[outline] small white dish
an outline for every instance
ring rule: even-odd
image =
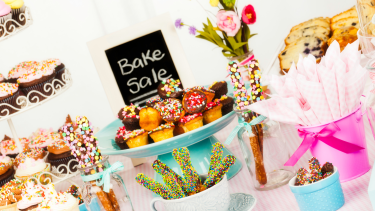
[[[250,194],[242,193],[233,193],[235,194],[230,194],[230,203],[228,211],[251,211],[255,207],[257,200],[255,197]]]

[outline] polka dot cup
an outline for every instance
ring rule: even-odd
[[[334,173],[327,178],[311,184],[302,186],[295,186],[296,176],[292,178],[289,182],[289,186],[295,197],[298,203],[299,207],[301,211],[317,211],[315,210],[324,211],[333,211],[337,210],[343,206],[345,202],[343,191],[339,179],[339,174],[338,169],[334,166]]]

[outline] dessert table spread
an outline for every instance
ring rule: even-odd
[[[251,194],[257,198],[257,204],[253,210],[257,211],[276,210],[299,210],[297,202],[288,185],[269,191],[256,191],[252,182],[250,174],[245,165],[244,164],[241,171],[229,181],[229,189],[230,193],[246,193]],[[123,163],[125,167],[123,171],[119,172],[125,183],[131,199],[135,211],[142,210],[151,210],[150,203],[153,197],[151,192],[137,183],[134,179],[138,173],[143,173],[153,178],[154,172],[151,165],[157,156],[147,157],[147,162],[134,168],[131,159],[120,155],[109,157],[109,162],[112,163],[119,161]],[[345,200],[345,205],[339,210],[372,210],[372,206],[367,192],[372,169],[370,169],[367,173],[356,179],[341,184],[344,192]],[[293,125],[280,124],[284,140],[286,143],[289,154],[292,154],[298,147],[302,141]],[[366,139],[370,164],[373,165],[375,158],[375,141],[366,115],[364,115],[364,123],[366,134]],[[237,124],[237,116],[230,124],[214,135],[222,144]],[[228,147],[233,154],[245,164],[245,162],[236,136],[234,140]],[[305,162],[312,157],[311,153],[307,151],[294,167],[295,172],[299,167],[308,167]],[[71,184],[68,183],[60,183],[55,186],[57,190],[66,190]],[[372,85],[368,77],[364,93],[368,93]],[[79,185],[82,185],[81,177],[77,176],[71,180]],[[161,203],[155,205],[158,210],[164,210]],[[362,59],[361,64],[363,66],[367,63],[368,59]],[[248,146],[250,149],[250,143],[248,142]],[[360,101],[365,102],[364,98]]]

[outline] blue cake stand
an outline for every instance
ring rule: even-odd
[[[121,155],[132,158],[143,158],[157,155],[159,159],[179,174],[182,174],[179,165],[175,161],[171,153],[173,149],[183,147],[188,147],[191,156],[192,164],[199,174],[207,174],[209,168],[211,149],[214,143],[219,141],[212,135],[219,131],[229,124],[235,117],[234,110],[226,115],[215,121],[202,127],[175,137],[155,143],[150,144],[140,147],[122,150],[118,147],[114,140],[118,128],[123,126],[122,122],[118,119],[114,121],[94,135],[99,139],[99,146],[102,154],[111,155]],[[230,169],[227,174],[229,180],[233,177],[241,170],[242,166],[241,162],[237,159],[234,165]],[[158,181],[162,182],[162,177],[156,173],[154,178]],[[232,154],[227,148],[224,148],[224,156]]]

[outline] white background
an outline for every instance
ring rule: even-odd
[[[115,119],[109,106],[108,102],[87,48],[86,42],[107,34],[148,19],[168,11],[171,13],[173,20],[180,18],[187,24],[196,26],[199,30],[209,14],[194,0],[63,0],[25,0],[25,4],[30,8],[34,22],[31,26],[20,33],[0,43],[0,73],[6,75],[11,68],[20,62],[28,60],[41,60],[49,58],[60,58],[72,73],[73,85],[67,92],[47,103],[26,113],[21,114],[13,118],[13,122],[20,137],[26,137],[39,128],[52,128],[56,129],[64,123],[66,114],[70,114],[73,117],[77,115],[86,115],[95,126],[102,128]],[[259,34],[250,39],[250,46],[253,50],[262,67],[267,67],[278,46],[286,36],[292,26],[309,19],[321,16],[331,17],[349,8],[355,4],[355,0],[239,0],[239,9],[248,4],[252,4],[257,12],[257,22],[250,26],[251,32]],[[182,28],[178,33],[194,76],[199,85],[209,84],[216,80],[222,80],[226,75],[225,69],[227,61],[221,54],[221,49],[206,41],[198,39],[188,34],[187,28]],[[0,121],[0,141],[5,133],[11,135],[6,121]],[[199,0],[202,6],[216,14],[218,8],[211,8],[207,0]],[[214,16],[210,15],[211,20],[215,22]]]

